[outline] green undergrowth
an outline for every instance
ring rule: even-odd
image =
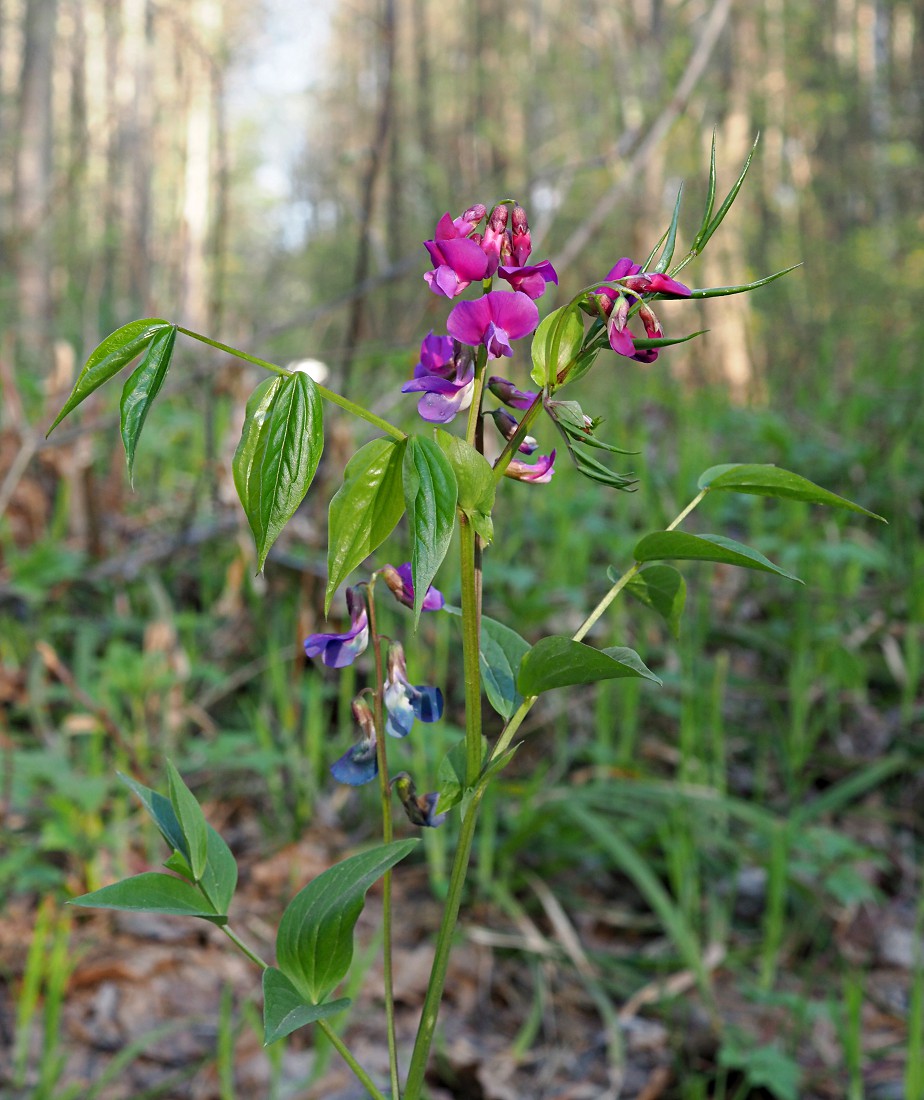
[[[607,419],[606,436],[637,454],[617,458],[640,479],[637,493],[602,495],[559,458],[555,477],[567,491],[509,483],[500,486],[494,520],[506,535],[485,552],[487,614],[515,626],[529,641],[576,628],[592,597],[608,589],[607,568],[625,569],[638,537],[667,522],[695,493],[698,474],[718,462],[775,462],[888,518],[887,528],[849,513],[732,494],[711,496],[684,527],[692,532],[726,531],[807,582],[699,563],[682,563],[689,591],[679,638],[640,603],[617,602],[589,639],[596,645],[631,645],[664,682],[661,688],[637,679],[547,696],[527,734],[528,782],[514,762],[486,806],[475,881],[503,880],[508,896],[535,909],[528,874],[537,874],[592,911],[616,902],[639,915],[633,950],[595,953],[595,1002],[618,1006],[647,982],[689,970],[697,1004],[716,1024],[712,1063],[682,1072],[680,1097],[811,1096],[800,1058],[800,1018],[824,1015],[847,1053],[841,1078],[855,1096],[863,1058],[855,1009],[863,979],[835,952],[834,928],[844,914],[906,890],[890,846],[898,835],[920,867],[922,836],[907,822],[922,795],[924,556],[920,538],[924,485],[916,381],[896,365],[886,381],[873,360],[854,366],[850,386],[827,385],[822,366],[769,381],[765,403],[735,407],[718,388],[685,389],[659,367],[621,366],[578,399]],[[158,847],[115,779],[118,770],[155,783],[169,755],[197,792],[223,805],[231,822],[257,818],[267,853],[304,833],[333,794],[327,768],[353,738],[349,706],[363,669],[334,674],[301,665],[299,639],[322,621],[324,516],[307,502],[299,535],[283,536],[259,578],[247,543],[221,532],[220,481],[208,465],[210,451],[178,397],[161,409],[162,426],[139,461],[124,529],[109,555],[126,559],[119,576],[66,541],[67,489],[58,485],[46,533],[29,547],[16,547],[9,527],[0,523],[4,568],[0,593],[0,667],[9,672],[3,747],[3,792],[10,827],[0,860],[0,898],[75,894],[125,872],[139,846],[153,860]],[[401,765],[432,776],[461,723],[460,640],[455,619],[433,614],[422,619],[420,652],[408,646],[411,678],[444,684],[449,703],[444,721],[395,751]],[[787,1020],[768,1042],[724,1023],[715,959],[741,999]],[[216,535],[144,563],[145,527],[177,531],[212,523]],[[433,889],[444,889],[450,821],[425,837]],[[374,817],[359,791],[336,809],[342,826],[361,840]],[[22,1028],[37,1011],[38,962],[22,991]],[[667,994],[652,1010],[678,1028],[688,1005]],[[219,399],[213,423],[219,439],[230,423],[230,405]],[[908,1073],[921,1077],[921,1049],[910,1038]],[[448,564],[438,581],[452,602],[458,583]],[[381,560],[404,561],[400,531]],[[553,446],[551,429],[539,429],[543,452]],[[920,975],[911,1009],[920,1014]],[[384,631],[397,611],[383,607]]]

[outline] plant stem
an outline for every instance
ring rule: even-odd
[[[314,1021],[351,1069],[355,1075],[375,1100],[388,1100],[374,1084],[368,1074],[356,1060],[344,1042],[325,1019]],[[268,969],[268,965],[250,948],[239,937],[228,925],[222,925],[221,930],[242,953],[264,971]],[[396,1098],[400,1095],[393,1087],[392,1095]]]
[[[317,383],[314,383],[321,397],[364,420],[400,441],[406,438],[406,433],[365,408]],[[177,326],[178,331],[194,339],[235,357],[251,363],[283,377],[289,377],[293,372],[285,368],[210,338],[181,326]]]
[[[459,511],[461,571],[461,598],[466,721],[466,788],[473,786],[481,770],[483,752],[482,747],[480,661],[479,655],[480,641],[479,637],[480,613],[479,588],[476,571],[476,532],[468,517]]]
[[[268,964],[261,959],[253,950],[246,945],[228,925],[221,925],[221,930],[242,953],[259,967],[263,970],[268,969]]]
[[[428,987],[405,1086],[404,1100],[419,1100],[442,997],[453,937],[465,884],[480,803],[485,789],[482,784],[473,792],[463,816],[459,839],[454,858],[446,900]]]
[[[543,400],[543,394],[539,393],[521,419],[517,429],[511,438],[507,442],[501,454],[495,463],[493,469],[495,484],[499,483],[506,469],[520,445],[525,438],[530,427],[542,406]]]
[[[325,1035],[372,1097],[376,1100],[387,1100],[383,1093],[376,1087],[370,1077],[354,1057],[345,1043],[325,1019],[316,1021],[317,1026]]]
[[[384,708],[384,665],[382,651],[382,639],[376,628],[374,592],[375,576],[365,590],[375,664],[374,718],[383,828],[383,842],[388,845],[393,838],[392,803],[387,759]],[[383,906],[382,919],[383,941],[383,973],[387,1040],[389,1055],[390,1078],[392,1097],[400,1097],[400,1089],[395,1022],[392,939],[392,872],[389,868],[383,876]]]
[[[572,641],[581,641],[631,579],[640,571],[643,563],[635,561],[619,578],[595,606],[572,636]],[[498,759],[509,747],[517,731],[536,700],[537,696],[530,696],[525,698],[505,726],[490,755],[489,763]],[[677,516],[665,530],[674,530],[698,505],[705,497],[709,489],[703,489]]]
[[[468,415],[466,433],[466,441],[474,447],[476,442],[477,427],[480,417],[483,396],[487,359],[487,347],[479,346],[476,353],[473,393]]]

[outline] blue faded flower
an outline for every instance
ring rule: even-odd
[[[441,718],[443,711],[443,697],[439,688],[424,685],[414,686],[408,681],[405,656],[401,643],[391,641],[388,652],[386,677],[383,696],[386,712],[385,731],[392,736],[402,738],[408,735],[416,718],[423,722],[435,722]]]
[[[399,602],[410,608],[414,608],[414,589],[411,563],[407,562],[396,568],[388,564],[379,571],[389,589]],[[443,594],[432,585],[427,589],[422,606],[423,611],[433,611],[442,609],[445,602]]]
[[[393,780],[391,786],[401,801],[407,816],[411,823],[423,827],[438,827],[445,819],[446,813],[435,813],[439,797],[437,791],[418,796],[416,792],[415,784],[409,774],[401,771]]]
[[[378,773],[378,765],[376,748],[377,742],[373,715],[367,703],[361,698],[357,698],[352,705],[353,713],[363,732],[363,738],[335,762],[330,769],[331,773],[339,782],[352,786],[363,785],[373,780]]]
[[[369,636],[368,620],[365,597],[360,586],[347,588],[346,595],[347,606],[351,617],[351,629],[342,634],[328,633],[311,634],[304,642],[306,655],[311,658],[320,657],[323,663],[329,667],[341,668],[351,664],[367,647]]]

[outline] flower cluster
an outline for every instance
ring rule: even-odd
[[[443,697],[440,688],[426,685],[412,685],[408,677],[405,654],[399,642],[391,642],[388,647],[386,676],[382,688],[385,733],[397,738],[404,738],[410,733],[415,719],[425,723],[437,722],[443,715]],[[341,668],[351,664],[367,647],[370,635],[369,614],[364,585],[347,588],[346,599],[351,619],[350,629],[343,633],[316,633],[304,640],[306,656],[320,659],[328,667]],[[351,786],[359,786],[372,781],[378,774],[378,739],[374,713],[365,697],[368,688],[352,702],[353,715],[361,731],[361,738],[331,766],[331,773],[338,781]],[[435,814],[437,794],[417,796],[410,778],[403,773],[407,782],[394,786],[412,823],[431,826],[439,825],[444,816]],[[398,602],[411,608],[415,605],[411,564],[405,563],[397,568],[387,564],[379,572]],[[442,593],[430,585],[423,601],[423,611],[441,610],[445,602]]]
[[[617,290],[609,286],[600,286],[588,296],[591,308],[607,319],[607,332],[610,348],[619,354],[644,363],[652,363],[658,356],[658,348],[639,346],[627,326],[631,315],[637,315],[644,326],[647,339],[662,339],[663,331],[657,316],[644,297],[651,295],[672,298],[688,298],[692,295],[689,288],[668,276],[661,273],[641,272],[640,265],[623,256],[607,275],[605,280],[617,283]]]

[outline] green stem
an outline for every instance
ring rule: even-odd
[[[317,1026],[325,1035],[372,1097],[376,1100],[388,1100],[385,1096],[376,1086],[368,1074],[356,1060],[342,1039],[325,1019],[316,1021]]]
[[[526,435],[542,406],[543,400],[543,394],[539,393],[521,419],[517,429],[511,438],[507,442],[501,454],[495,463],[493,469],[495,484],[499,483],[503,476],[506,469]]]
[[[450,881],[429,982],[405,1087],[404,1100],[419,1100],[442,997],[454,931],[457,922],[480,805],[485,789],[482,784],[473,792],[463,819],[450,877]]]
[[[246,945],[228,925],[222,925],[221,930],[244,955],[263,970],[268,969],[268,964],[263,961],[253,950]]]
[[[480,613],[476,572],[476,532],[468,517],[459,511],[461,571],[461,597],[466,723],[466,787],[473,786],[481,770],[482,760],[482,750],[479,618]]]
[[[468,416],[465,440],[473,447],[476,443],[477,427],[480,417],[486,372],[487,358],[487,347],[479,346],[476,355],[473,393]]]
[[[322,398],[338,406],[364,420],[400,441],[406,439],[406,433],[365,408],[315,382],[319,394]],[[178,331],[194,339],[235,357],[251,363],[283,377],[291,376],[292,372],[285,368],[210,338],[181,326],[177,326]]]
[[[318,1028],[323,1031],[331,1043],[351,1069],[355,1075],[375,1100],[387,1100],[383,1093],[377,1088],[368,1074],[357,1061],[344,1042],[325,1019],[315,1021]],[[264,971],[268,969],[268,965],[249,947],[239,937],[228,925],[222,925],[221,930],[242,953]],[[400,1095],[393,1087],[392,1097],[396,1098]]]
[[[619,578],[592,610],[572,636],[572,640],[581,641],[628,583],[640,570],[643,563],[635,561]],[[505,726],[491,753],[489,763],[497,760],[509,747],[518,729],[536,701],[537,696],[530,696],[525,698]],[[698,505],[704,498],[709,489],[703,489],[678,515],[665,530],[674,530]]]
[[[366,599],[375,663],[374,719],[376,734],[376,746],[383,826],[383,842],[388,845],[393,839],[392,805],[386,747],[384,704],[384,665],[382,651],[382,639],[377,630],[374,595],[375,575],[366,590]],[[389,869],[383,876],[383,908],[382,919],[383,941],[383,972],[387,1041],[389,1056],[390,1078],[392,1097],[400,1097],[400,1089],[395,1020],[392,937],[392,873]]]

